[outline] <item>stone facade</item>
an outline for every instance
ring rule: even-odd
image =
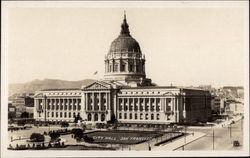
[[[111,45],[108,53],[105,57],[105,74],[103,80],[97,81],[90,84],[79,89],[71,89],[43,90],[36,92],[35,99],[34,117],[36,120],[47,121],[73,121],[75,116],[79,114],[84,121],[91,123],[95,123],[99,122],[106,123],[109,121],[116,121],[130,123],[172,123],[206,121],[210,118],[211,112],[211,96],[209,92],[204,90],[180,88],[171,86],[172,87],[155,86],[151,83],[151,79],[146,78],[145,67],[145,57],[142,53],[138,42],[130,35],[128,23],[125,15],[121,28],[121,32],[117,39],[114,40]]]

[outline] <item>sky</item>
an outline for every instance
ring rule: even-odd
[[[126,10],[127,19],[132,37],[137,40],[146,59],[146,76],[159,85],[195,86],[202,85],[223,86],[227,85],[238,86],[244,85],[244,75],[246,48],[245,36],[246,24],[244,10],[239,8],[160,8],[92,8],[23,8],[8,8],[8,79],[9,83],[22,83],[31,81],[35,79],[58,79],[75,81],[89,78],[100,79],[104,73],[104,57],[108,53],[111,42],[119,36],[124,10]],[[95,71],[99,71],[97,75],[93,75]]]

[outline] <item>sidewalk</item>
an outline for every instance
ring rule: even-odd
[[[203,129],[216,128],[220,128],[227,127],[233,122],[231,121],[237,122],[241,120],[242,118],[242,116],[237,116],[229,120],[226,120],[218,124],[214,124],[214,126],[188,126],[189,129]]]
[[[157,147],[155,146],[151,149],[154,150],[175,150],[182,147],[184,145],[186,145],[196,140],[205,136],[207,134],[199,132],[194,132],[194,135],[191,134],[191,133],[187,136],[186,137],[186,143],[184,142],[185,138],[183,137],[180,138],[172,142],[165,144],[162,145]]]

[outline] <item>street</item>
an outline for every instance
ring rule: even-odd
[[[191,143],[186,145],[184,149],[185,150],[213,150],[213,129],[214,131],[214,150],[241,150],[243,147],[243,132],[242,125],[244,124],[243,121],[244,120],[240,120],[234,124],[231,125],[231,139],[230,136],[230,127],[204,129],[200,128],[200,129],[189,129],[190,132],[193,131],[206,133],[207,135]],[[240,146],[238,147],[233,147],[233,142],[234,140],[238,140],[240,142]],[[183,150],[182,148],[177,149],[179,150]]]

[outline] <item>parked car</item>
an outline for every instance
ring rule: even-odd
[[[240,144],[238,140],[234,140],[236,141],[233,141],[233,146],[236,147],[240,146]]]

